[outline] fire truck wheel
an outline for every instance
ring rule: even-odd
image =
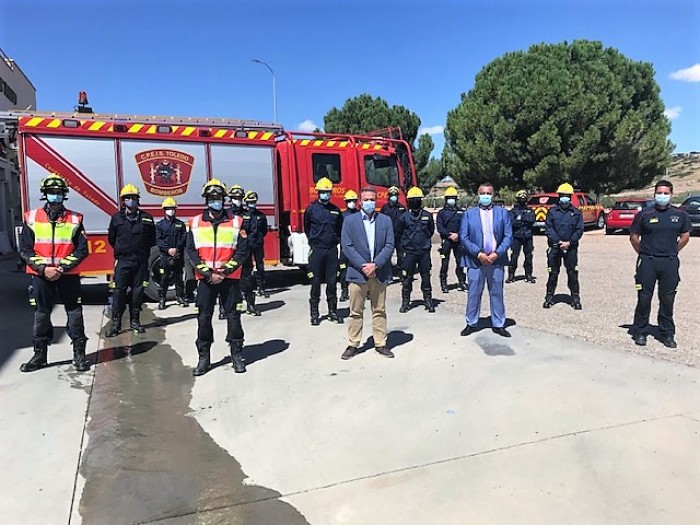
[[[152,247],[148,262],[149,274],[149,283],[144,292],[147,298],[151,301],[158,301],[160,288],[161,277],[159,260],[160,258],[160,250],[156,247]],[[174,291],[170,290],[166,295],[166,298],[171,301],[174,297]]]

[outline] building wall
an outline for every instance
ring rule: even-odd
[[[0,110],[23,109],[36,109],[36,90],[31,82],[17,64],[0,49]]]

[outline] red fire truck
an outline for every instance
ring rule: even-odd
[[[315,197],[315,182],[326,176],[334,182],[333,202],[343,208],[343,194],[350,189],[357,191],[367,184],[378,189],[378,207],[386,201],[388,187],[395,185],[405,190],[417,182],[409,145],[398,136],[360,136],[286,131],[281,126],[248,120],[209,118],[189,118],[35,112],[0,112],[9,147],[17,150],[21,176],[22,212],[40,205],[39,181],[51,172],[60,173],[70,184],[69,207],[84,214],[91,256],[80,266],[84,275],[111,275],[114,263],[112,252],[106,238],[110,216],[118,210],[118,191],[124,184],[133,184],[141,190],[141,208],[161,218],[160,204],[165,197],[174,197],[179,204],[178,215],[184,219],[201,212],[203,204],[200,194],[203,183],[216,177],[229,185],[236,184],[259,193],[258,208],[267,215],[271,230],[265,241],[266,264],[306,265],[309,247],[303,229],[303,211]],[[157,278],[147,292],[151,298],[157,295]]]

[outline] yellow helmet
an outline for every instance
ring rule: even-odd
[[[239,185],[233,185],[229,188],[228,193],[228,195],[232,198],[244,198],[245,194],[245,192],[243,188]]]
[[[224,196],[226,192],[226,187],[224,183],[217,179],[212,179],[203,185],[201,197],[206,197],[210,195],[217,194],[221,196]]]
[[[56,173],[52,173],[40,181],[40,191],[45,194],[47,190],[57,188],[63,191],[64,194],[68,192],[68,185],[65,179]]]
[[[417,187],[413,187],[411,188],[410,188],[407,194],[407,198],[409,199],[414,198],[421,198],[425,197],[421,189]]]
[[[245,193],[244,201],[247,202],[257,202],[258,200],[258,194],[254,191],[251,190]]]
[[[456,188],[454,187],[448,187],[445,191],[444,196],[447,197],[456,197],[458,196],[458,192]]]
[[[315,188],[318,191],[332,191],[333,187],[333,184],[331,180],[326,177],[323,177],[317,181]]]
[[[121,189],[120,194],[120,198],[123,198],[127,196],[135,196],[140,197],[140,190],[135,186],[131,184],[127,184]]]
[[[572,185],[568,183],[562,183],[557,189],[557,193],[560,194],[564,194],[571,195],[574,193],[574,189]]]
[[[515,195],[516,199],[524,199],[527,197],[527,193],[526,190],[519,190]]]
[[[166,197],[162,202],[161,207],[162,209],[169,208],[177,208],[177,204],[176,200],[170,197]]]
[[[348,190],[345,194],[344,196],[344,200],[346,201],[353,200],[357,200],[358,198],[358,196],[356,192],[352,190]]]
[[[388,189],[388,195],[399,195],[400,191],[398,187],[394,186],[393,186]]]

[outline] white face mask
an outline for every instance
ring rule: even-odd
[[[240,199],[232,199],[231,202],[233,206],[237,207],[241,207],[242,203],[242,200]]]
[[[175,212],[176,213],[174,209],[167,209],[166,211],[165,209],[165,214],[167,217],[171,217],[171,218],[175,216]]]
[[[354,201],[348,201],[347,204],[347,208],[350,209],[356,209],[356,202]]]

